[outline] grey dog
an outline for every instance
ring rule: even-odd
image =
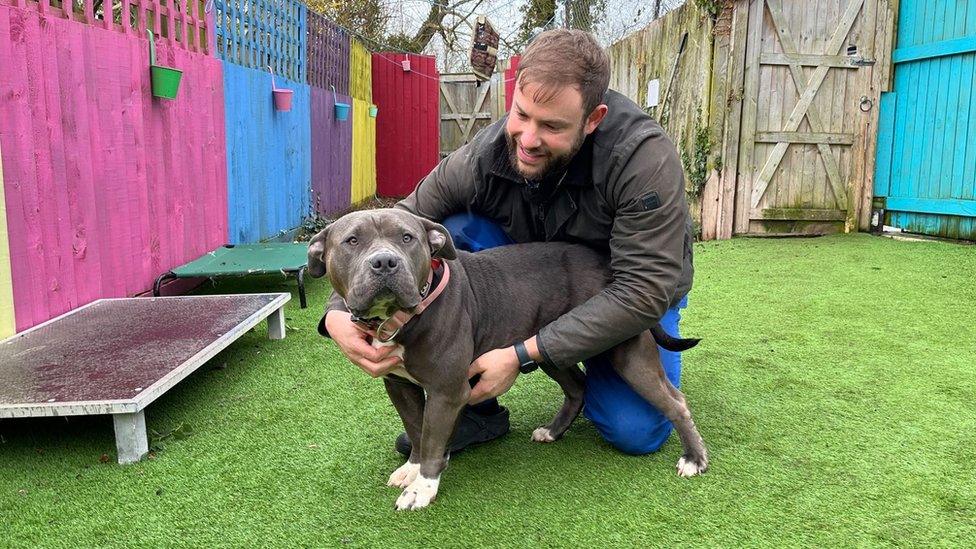
[[[448,232],[443,226],[401,210],[383,209],[348,213],[311,238],[308,254],[310,276],[326,275],[354,318],[385,320],[399,311],[417,311],[430,282],[433,258],[441,258],[450,268],[449,283],[423,313],[413,317],[387,344],[395,344],[405,366],[392,374],[411,380],[385,378],[385,387],[414,447],[406,463],[391,474],[387,485],[404,488],[396,503],[396,509],[417,509],[427,506],[436,496],[441,475],[449,458],[444,452],[471,391],[467,375],[469,365],[482,353],[527,339],[555,319],[602,290],[612,277],[603,256],[585,246],[554,242],[510,245],[473,254],[456,250]],[[641,333],[608,351],[612,366],[631,387],[673,422],[683,445],[683,454],[677,464],[678,475],[686,477],[702,473],[708,466],[707,452],[682,393],[666,379],[654,337],[668,339],[660,328]],[[532,440],[551,443],[561,437],[582,409],[585,377],[578,365],[564,370],[543,366],[543,370],[559,384],[566,395],[562,406],[549,424],[534,431]],[[662,345],[680,346],[690,340],[661,341]]]

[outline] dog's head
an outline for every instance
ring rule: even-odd
[[[351,313],[360,318],[388,318],[397,310],[413,311],[421,302],[421,290],[426,283],[431,266],[431,258],[456,259],[456,251],[450,235],[443,226],[405,211],[396,209],[379,209],[353,212],[335,221],[311,239],[308,252],[308,273],[315,278],[327,274],[336,292],[344,298]]]

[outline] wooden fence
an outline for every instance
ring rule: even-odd
[[[376,159],[377,181],[377,194],[392,197],[407,196],[439,161],[438,150],[439,137],[438,118],[438,74],[435,57],[380,52],[372,55],[373,97],[379,111],[376,128],[377,136],[377,155]],[[403,61],[410,61],[410,71],[403,70]]]
[[[297,82],[306,82],[306,19],[307,7],[297,0],[278,0],[271,2],[260,0],[214,0],[216,13],[217,57],[240,66],[254,68],[263,71],[270,67],[276,74]]]
[[[352,109],[351,118],[353,126],[352,169],[352,181],[351,200],[353,204],[361,203],[376,194],[376,119],[369,114],[372,103],[372,95],[371,56],[367,49],[357,40],[352,40],[350,50],[350,94],[352,98]]]
[[[25,329],[98,298],[136,295],[148,290],[157,275],[227,243],[254,242],[293,231],[313,210],[329,217],[375,193],[376,119],[372,115],[372,56],[344,30],[294,0],[216,0],[208,13],[203,0],[122,0],[118,2],[0,0],[0,217],[0,336]],[[184,71],[175,100],[152,97],[147,29],[153,32],[159,64]],[[276,110],[272,93],[272,69],[276,86],[294,91],[290,110]],[[353,106],[346,120],[335,107],[336,101]],[[387,113],[407,112],[402,103],[390,103]],[[387,140],[392,151],[410,148]]]
[[[613,86],[646,106],[650,81],[658,80],[659,106],[649,109],[676,140],[688,178],[688,188],[703,238],[727,238],[734,234],[834,232],[867,228],[869,209],[878,97],[888,80],[890,28],[878,22],[890,20],[892,9],[888,0],[833,0],[816,4],[771,0],[727,0],[715,15],[690,2],[612,47]]]
[[[224,63],[224,94],[226,117],[229,218],[229,242],[234,244],[255,242],[279,235],[299,225],[311,212],[311,145],[310,120],[311,95],[306,80],[306,7],[296,0],[268,3],[258,0],[215,0],[217,48],[216,54]],[[276,111],[272,96],[273,69],[275,86],[293,90],[291,111]]]
[[[221,63],[200,50],[206,46],[184,34],[163,32],[156,47],[160,64],[186,69],[176,100],[152,99],[150,88],[148,39],[128,18],[117,24],[97,19],[89,1],[81,14],[42,3],[0,8],[0,131],[9,253],[18,331],[101,297],[129,296],[145,290],[162,271],[195,258],[227,240],[227,193]],[[136,6],[138,24],[152,11],[156,21],[180,18],[161,9],[161,3],[147,1]]]

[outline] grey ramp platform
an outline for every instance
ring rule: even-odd
[[[144,408],[264,319],[268,319],[269,338],[280,339],[285,337],[284,306],[291,296],[287,293],[107,299],[98,300],[0,342],[0,418],[112,414],[114,421],[119,463],[137,462],[148,453]]]

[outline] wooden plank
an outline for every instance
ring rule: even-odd
[[[886,201],[887,210],[933,214],[976,217],[976,200],[962,199],[944,199],[897,197],[889,197]]]
[[[897,94],[893,92],[886,92],[881,94],[881,99],[877,151],[877,160],[875,166],[875,176],[873,190],[875,197],[889,197],[891,180],[892,147],[894,142],[895,120],[897,101]]]
[[[441,74],[439,78],[442,83],[446,82],[453,83],[467,83],[476,84],[478,81],[474,75],[466,73],[461,74]]]
[[[35,149],[33,133],[33,107],[36,101],[36,91],[28,74],[29,68],[28,57],[33,49],[31,45],[36,38],[25,19],[30,19],[24,11],[0,6],[0,35],[10,39],[0,40],[0,63],[5,69],[4,88],[8,94],[4,108],[0,108],[0,140],[3,144],[2,160],[6,181],[19,180],[22,185],[6,185],[5,197],[11,278],[14,306],[17,312],[16,329],[23,329],[34,324],[33,319],[43,308],[43,282],[36,274],[42,272],[41,257],[36,251],[37,239],[33,234],[35,227],[25,219],[34,206],[38,165],[33,157]]]
[[[922,44],[914,46],[899,48],[892,53],[892,62],[896,64],[968,53],[976,51],[976,36],[967,37]],[[935,23],[944,25],[944,19]]]
[[[745,61],[742,124],[740,136],[741,148],[735,197],[734,233],[747,233],[750,229],[750,199],[755,183],[756,170],[754,154],[758,104],[760,68],[759,58],[764,23],[765,0],[754,0],[749,9],[747,57]]]
[[[852,159],[849,179],[849,197],[848,218],[845,223],[845,231],[868,230],[871,211],[870,198],[873,191],[879,114],[880,110],[880,90],[874,85],[875,73],[878,69],[877,64],[856,72],[855,89],[873,105],[868,112],[861,111],[861,100],[852,101],[848,106],[855,122],[855,132],[857,139],[850,152]],[[868,0],[865,5],[862,19],[859,26],[858,44],[861,44],[862,55],[873,57],[876,50],[875,42],[879,31],[883,31],[883,26],[878,17],[880,4],[884,0]]]
[[[71,300],[75,294],[74,274],[70,267],[62,269],[63,263],[71,264],[71,246],[62,235],[71,235],[71,227],[66,218],[67,198],[64,186],[67,174],[60,100],[61,93],[69,93],[73,86],[68,82],[61,82],[57,74],[58,56],[49,56],[44,53],[58,51],[59,42],[56,29],[40,25],[34,54],[39,69],[34,84],[38,87],[39,95],[40,116],[35,120],[35,142],[45,143],[39,149],[45,149],[41,161],[43,166],[37,187],[39,208],[35,212],[42,237],[41,248],[45,266],[42,276],[46,287],[47,313],[62,314],[78,305]],[[89,30],[87,25],[78,27],[79,32]],[[75,117],[73,112],[67,119]]]
[[[453,113],[440,115],[441,120],[453,120],[458,121],[475,119],[476,120],[492,120],[494,117],[492,112],[475,112],[473,113],[463,113],[457,114]]]
[[[729,106],[729,81],[732,8],[727,5],[719,15],[711,37],[712,64],[709,79],[711,92],[707,102],[708,111],[706,118],[709,132],[709,140],[712,145],[710,153],[709,176],[702,194],[701,223],[701,240],[716,240],[719,230],[722,183],[722,171],[716,167],[714,160],[721,161],[724,150],[723,142],[727,111]]]
[[[729,92],[728,113],[725,119],[723,141],[723,167],[720,185],[716,239],[729,239],[733,235],[735,216],[735,197],[740,161],[740,134],[744,121],[743,113],[744,77],[746,61],[746,43],[748,39],[749,3],[744,1],[734,3],[730,46],[730,64],[728,88]]]
[[[756,142],[767,143],[776,143],[783,142],[793,144],[819,144],[844,145],[853,145],[855,137],[851,134],[845,133],[792,132],[757,132],[756,137]]]
[[[868,231],[872,207],[873,189],[877,187],[876,180],[881,147],[886,146],[885,152],[889,157],[893,155],[893,143],[885,145],[880,141],[883,92],[891,89],[891,61],[889,55],[880,55],[877,64],[872,68],[870,87],[872,96],[877,98],[874,103],[879,106],[871,111],[871,120],[864,130],[867,141],[867,148],[864,156],[866,160],[865,175],[858,219],[858,229]],[[891,52],[895,34],[894,21],[895,15],[889,0],[877,0],[876,7],[874,41],[868,40],[871,49],[868,55],[874,56],[876,52]],[[883,185],[887,193],[890,188],[890,179],[894,158],[889,158],[882,168],[889,179]],[[894,133],[896,106],[892,106],[891,116],[892,127],[890,131],[893,139]],[[879,132],[873,132],[872,128],[879,128]]]
[[[761,54],[760,59],[760,63],[766,65],[786,65],[809,66],[826,66],[830,68],[853,69],[860,68],[853,63],[853,58],[849,56],[839,55],[828,55],[806,54],[788,52],[780,53],[766,52]]]
[[[825,209],[795,208],[766,208],[753,210],[750,216],[754,219],[769,220],[795,220],[818,221],[844,221],[847,216],[847,210]]]

